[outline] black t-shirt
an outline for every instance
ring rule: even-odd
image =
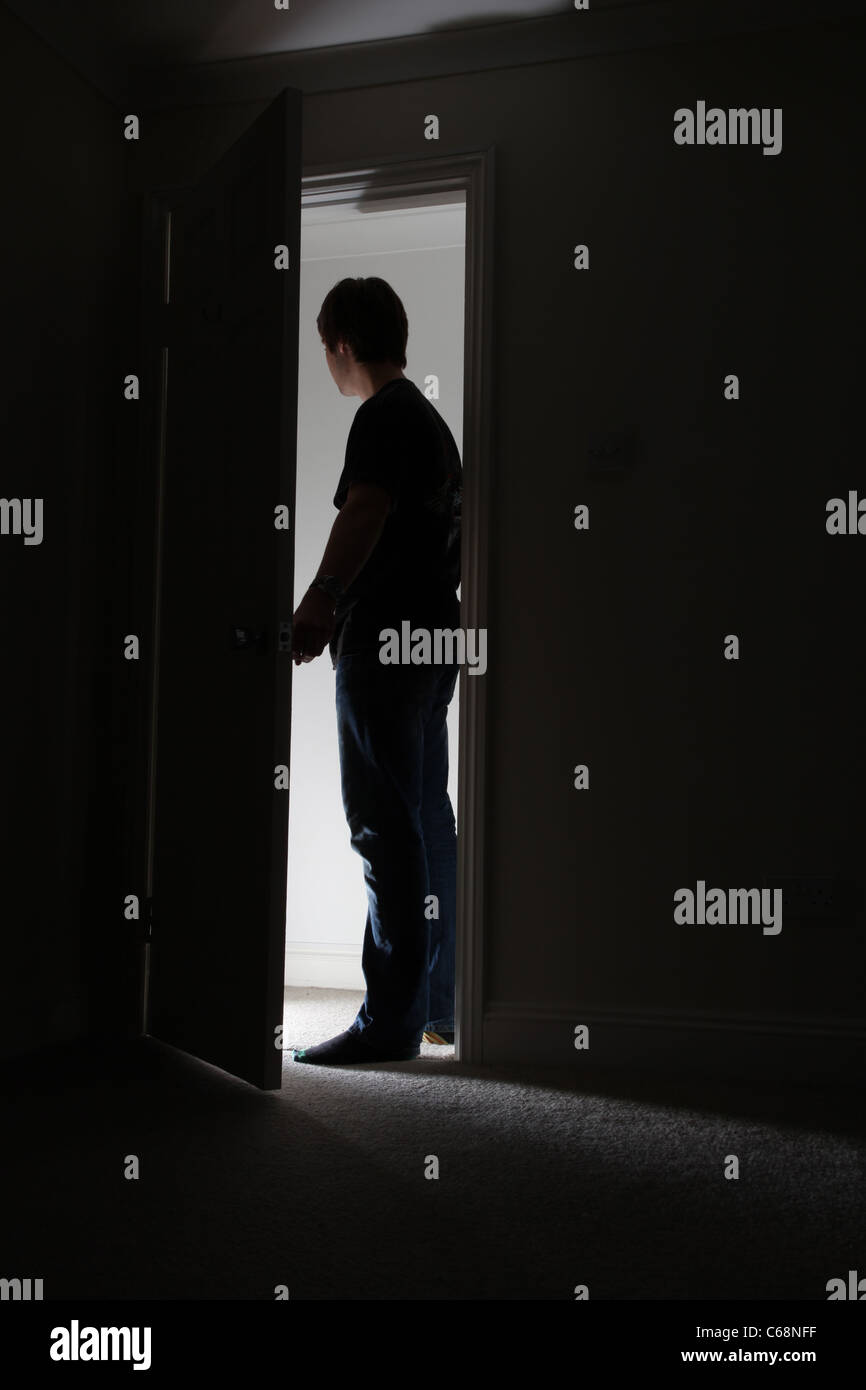
[[[392,504],[381,535],[368,560],[336,606],[335,625],[329,648],[334,668],[340,655],[380,648],[382,628],[396,628],[407,618],[414,625],[454,629],[459,623],[459,603],[455,591],[460,582],[460,532],[462,467],[456,443],[444,419],[413,382],[402,376],[389,381],[358,407],[348,436],[344,466],[333,501],[338,510],[344,503],[352,482],[381,486],[391,495]]]

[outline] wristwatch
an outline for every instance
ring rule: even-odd
[[[324,592],[336,603],[342,598],[344,591],[342,584],[336,576],[324,574],[318,574],[309,587],[319,588]]]

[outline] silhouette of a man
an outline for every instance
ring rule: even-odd
[[[434,1041],[453,1041],[456,890],[456,824],[448,792],[447,708],[456,687],[458,664],[389,664],[380,660],[384,630],[454,629],[459,626],[461,460],[453,437],[443,418],[404,372],[408,325],[402,302],[385,280],[371,277],[341,280],[326,297],[316,321],[330,372],[342,395],[361,397],[347,440],[345,463],[333,501],[338,510],[317,575],[293,616],[293,658],[297,664],[315,659],[328,645],[335,673],[342,797],[352,844],[363,860],[368,903],[362,958],[367,993],[355,1019],[346,1031],[318,1046],[292,1051],[296,1062],[336,1065],[417,1058],[424,1033]]]

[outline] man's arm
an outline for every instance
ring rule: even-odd
[[[334,521],[322,560],[317,572],[336,576],[344,590],[348,588],[363,568],[379,539],[391,507],[391,496],[385,489],[371,484],[354,483],[349,486],[346,500]]]
[[[391,496],[385,489],[371,484],[354,483],[349,486],[346,500],[334,521],[318,572],[335,576],[344,589],[348,588],[363,568],[379,540],[391,507]],[[335,604],[321,589],[309,588],[293,618],[293,656],[296,664],[312,660],[322,652],[329,641],[334,625]]]

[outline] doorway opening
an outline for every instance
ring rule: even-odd
[[[301,221],[297,466],[295,507],[294,608],[316,570],[336,512],[332,501],[344,459],[346,440],[360,398],[341,396],[327,370],[315,321],[327,292],[344,277],[377,276],[390,283],[404,304],[409,325],[405,375],[425,394],[449,426],[464,463],[464,496],[469,475],[464,454],[464,354],[466,339],[466,191],[462,188],[413,190],[380,184],[372,189],[359,174],[356,185],[323,188],[321,179],[304,180]],[[342,802],[335,708],[335,675],[327,649],[319,660],[293,669],[285,960],[285,1034],[289,1046],[311,1046],[348,1028],[365,994],[361,955],[367,904],[362,862],[351,846]],[[463,671],[448,709],[449,795],[457,822],[458,872],[462,832],[460,802],[460,711]],[[454,1058],[456,1047],[424,1041],[421,1055]],[[456,1042],[459,1056],[459,1024],[455,1010]],[[459,880],[457,934],[460,939]]]

